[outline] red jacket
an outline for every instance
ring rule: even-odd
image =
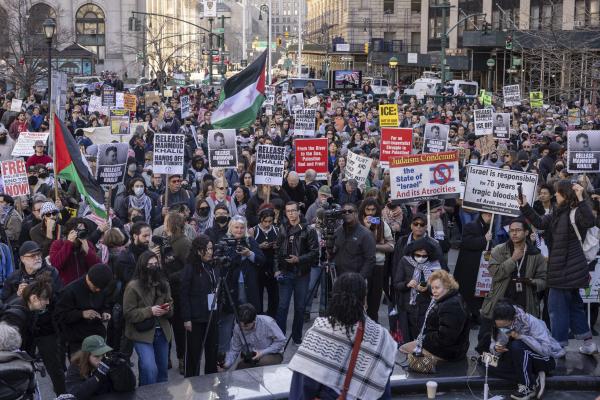
[[[96,254],[94,244],[88,240],[89,251],[85,255],[81,249],[76,251],[72,242],[65,239],[61,239],[53,242],[50,248],[49,256],[51,265],[57,269],[60,277],[65,285],[85,275],[90,268],[101,261]]]

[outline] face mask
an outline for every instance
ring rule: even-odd
[[[223,225],[225,224],[229,221],[229,217],[225,216],[217,216],[219,217],[215,217],[215,223],[216,221],[219,225]]]
[[[499,328],[499,331],[503,333],[505,335],[507,335],[513,330],[509,327],[502,327],[504,328]]]
[[[137,170],[137,166],[134,164],[132,164],[128,166],[128,172],[133,173]]]
[[[142,187],[134,187],[133,190],[135,195],[139,197],[140,196],[144,193],[144,188]]]
[[[556,165],[555,168],[557,172],[559,172],[565,167],[562,165]]]
[[[198,214],[198,215],[202,216],[200,217],[204,217],[208,216],[209,212],[210,212],[210,208],[200,208],[197,210]],[[221,218],[219,217],[218,217],[214,219],[217,220],[217,218]]]
[[[428,257],[415,256],[414,259],[417,263],[421,264],[425,263],[428,259]]]
[[[36,176],[30,176],[29,175],[28,180],[29,185],[36,185],[38,182],[38,177]]]
[[[151,270],[150,273],[151,280],[155,282],[159,281],[161,277],[161,273],[160,268],[159,269],[158,267]]]
[[[490,161],[494,163],[497,162],[498,158],[497,157],[493,157],[489,159],[491,160]]]
[[[470,164],[476,164],[478,163],[478,159],[470,159]]]
[[[45,179],[49,177],[49,173],[41,173],[38,176],[40,177],[38,178]]]

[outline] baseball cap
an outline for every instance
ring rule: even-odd
[[[33,254],[42,252],[39,246],[36,242],[32,241],[27,241],[23,243],[19,249],[19,256],[23,256],[29,254]]]
[[[419,212],[418,212],[414,214],[413,214],[411,219],[411,223],[418,219],[422,220],[423,222],[427,222],[427,218],[423,213]]]
[[[110,346],[107,345],[105,341],[101,336],[97,335],[93,335],[85,338],[82,343],[81,350],[85,352],[88,352],[95,356],[100,356],[105,354],[113,350]]]

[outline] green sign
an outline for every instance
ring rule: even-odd
[[[257,51],[261,51],[267,49],[267,41],[257,41],[255,42],[256,46],[255,48]],[[276,50],[276,43],[274,42],[271,43],[271,48],[272,50]]]
[[[224,32],[224,28],[214,28],[213,31],[213,33],[218,34],[223,34]]]
[[[491,106],[492,104],[492,95],[491,93],[487,93],[485,90],[481,89],[480,92],[479,101],[484,107],[487,106]]]
[[[530,92],[530,106],[533,107],[539,107],[539,108],[543,107],[543,93],[538,91],[539,92]]]

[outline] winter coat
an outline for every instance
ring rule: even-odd
[[[460,285],[459,292],[465,301],[471,301],[474,297],[475,288],[482,254],[488,245],[485,235],[489,229],[489,225],[485,225],[479,217],[477,220],[467,224],[463,228],[462,239],[454,273],[454,277]]]
[[[68,368],[66,373],[65,380],[66,389],[67,393],[76,396],[77,400],[87,400],[103,394],[118,392],[133,391],[135,388],[135,376],[132,370],[127,364],[123,364],[116,366],[111,366],[108,376],[98,379],[93,374],[87,377],[83,377],[78,365],[71,363]]]
[[[183,270],[180,295],[180,314],[183,321],[202,322],[208,322],[209,314],[208,294],[215,292],[218,279],[218,272],[213,270],[213,266],[208,264],[200,265],[196,265],[186,264]]]
[[[279,270],[293,272],[299,276],[303,276],[309,273],[312,267],[318,264],[319,250],[319,245],[316,232],[313,228],[303,224],[299,224],[292,226],[288,224],[282,225],[277,238],[277,251],[275,259],[275,271]],[[299,257],[299,262],[296,264],[289,264],[284,260],[291,255],[295,255]]]
[[[97,256],[94,244],[88,240],[88,252],[85,254],[81,248],[76,249],[71,241],[64,239],[56,240],[51,244],[49,254],[51,265],[57,269],[62,280],[65,285],[70,283],[85,275],[92,266],[101,262]]]
[[[587,287],[589,283],[588,265],[580,243],[570,221],[570,207],[556,207],[552,213],[540,217],[528,203],[525,207],[521,207],[521,211],[534,227],[543,230],[551,230],[552,240],[548,259],[547,278],[547,287],[561,289],[573,289]],[[587,230],[595,225],[595,219],[589,202],[584,200],[579,203],[575,213],[575,222],[583,239]]]
[[[439,299],[430,311],[426,321],[423,333],[423,348],[434,355],[448,361],[459,360],[465,358],[469,345],[469,326],[467,318],[467,313],[461,295],[455,290],[450,290],[446,295]]]
[[[334,252],[335,252],[334,260],[336,267],[338,276],[348,272],[355,272],[359,273],[366,279],[370,278],[375,265],[376,255],[376,245],[375,240],[371,231],[365,227],[357,223],[352,232],[347,232],[344,226],[338,227],[335,232]]]
[[[155,318],[160,326],[168,342],[171,342],[173,334],[172,327],[168,319],[173,316],[174,310],[173,299],[171,295],[171,290],[168,284],[166,285],[167,289],[165,293],[160,293],[155,285],[149,289],[143,286],[138,279],[130,281],[125,290],[123,302],[123,311],[126,323],[125,330],[125,337],[135,342],[149,343],[150,344],[154,342],[155,328],[143,332],[139,332],[134,328],[134,323],[138,323],[150,318]],[[154,317],[151,310],[152,306],[164,304],[165,303],[171,303],[171,308],[167,313],[160,317]]]

